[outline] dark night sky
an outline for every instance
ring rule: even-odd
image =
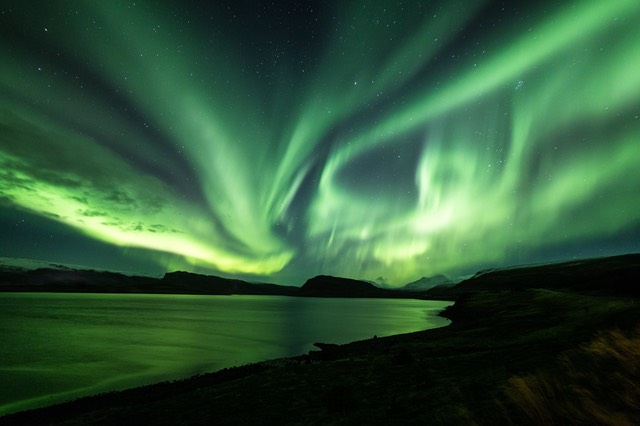
[[[455,276],[488,267],[640,251],[640,37],[640,4],[637,0],[531,1],[328,1],[276,2],[244,1],[0,1],[0,256],[38,259],[148,274],[179,269],[295,284],[321,272],[397,285],[439,272]]]

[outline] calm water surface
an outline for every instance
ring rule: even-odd
[[[367,338],[415,331],[447,325],[449,321],[435,315],[451,303],[419,300],[301,298],[269,296],[118,295],[109,294],[0,293],[0,415],[105,391],[121,389],[166,380],[182,378],[231,366],[305,353],[313,348],[312,342],[342,343]]]

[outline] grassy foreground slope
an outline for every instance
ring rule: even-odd
[[[488,272],[466,281],[451,290],[458,299],[444,314],[453,320],[452,325],[439,329],[352,343],[294,358],[266,362],[227,370],[182,381],[146,387],[84,399],[62,405],[0,418],[5,424],[61,424],[70,425],[103,424],[488,424],[640,424],[640,285],[640,254],[612,258]]]

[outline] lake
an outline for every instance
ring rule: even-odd
[[[453,302],[427,301],[408,299],[351,299],[262,296],[221,296],[42,293],[0,293],[0,415],[106,391],[116,390],[180,378],[253,362],[303,354],[314,348],[312,342],[343,343],[378,336],[384,336],[446,326],[450,321],[435,315]]]

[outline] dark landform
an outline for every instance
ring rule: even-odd
[[[133,276],[112,272],[63,268],[42,268],[31,270],[7,267],[0,269],[0,292],[67,292],[100,293],[177,294],[214,295],[248,294],[261,295],[292,295],[297,291],[297,287],[292,287],[273,284],[249,283],[245,281],[185,272],[175,272],[167,273],[161,278]]]
[[[323,275],[319,275],[306,281],[304,285],[299,290],[297,295],[305,297],[348,297],[371,298],[388,298],[415,297],[424,296],[426,293],[418,291],[408,294],[396,290],[380,288],[370,283],[362,281],[344,278]]]
[[[167,273],[161,278],[134,276],[111,272],[65,268],[55,264],[55,267],[30,270],[8,267],[0,268],[0,292],[70,292],[93,293],[179,294],[210,295],[268,295],[314,297],[341,297],[386,298],[412,298],[425,296],[425,291],[399,291],[379,288],[368,282],[329,276],[319,276],[309,279],[302,287],[288,286],[265,283],[250,283],[246,281],[180,271]]]
[[[492,271],[484,271],[452,288],[439,286],[429,290],[437,296],[455,298],[456,303],[441,314],[452,320],[452,324],[442,328],[339,345],[316,342],[317,350],[301,356],[247,365],[187,379],[101,395],[51,407],[5,416],[0,422],[8,425],[217,424],[241,425],[264,424],[475,424],[484,425],[507,424],[640,424],[640,254]],[[312,289],[323,279],[319,276],[307,289]]]

